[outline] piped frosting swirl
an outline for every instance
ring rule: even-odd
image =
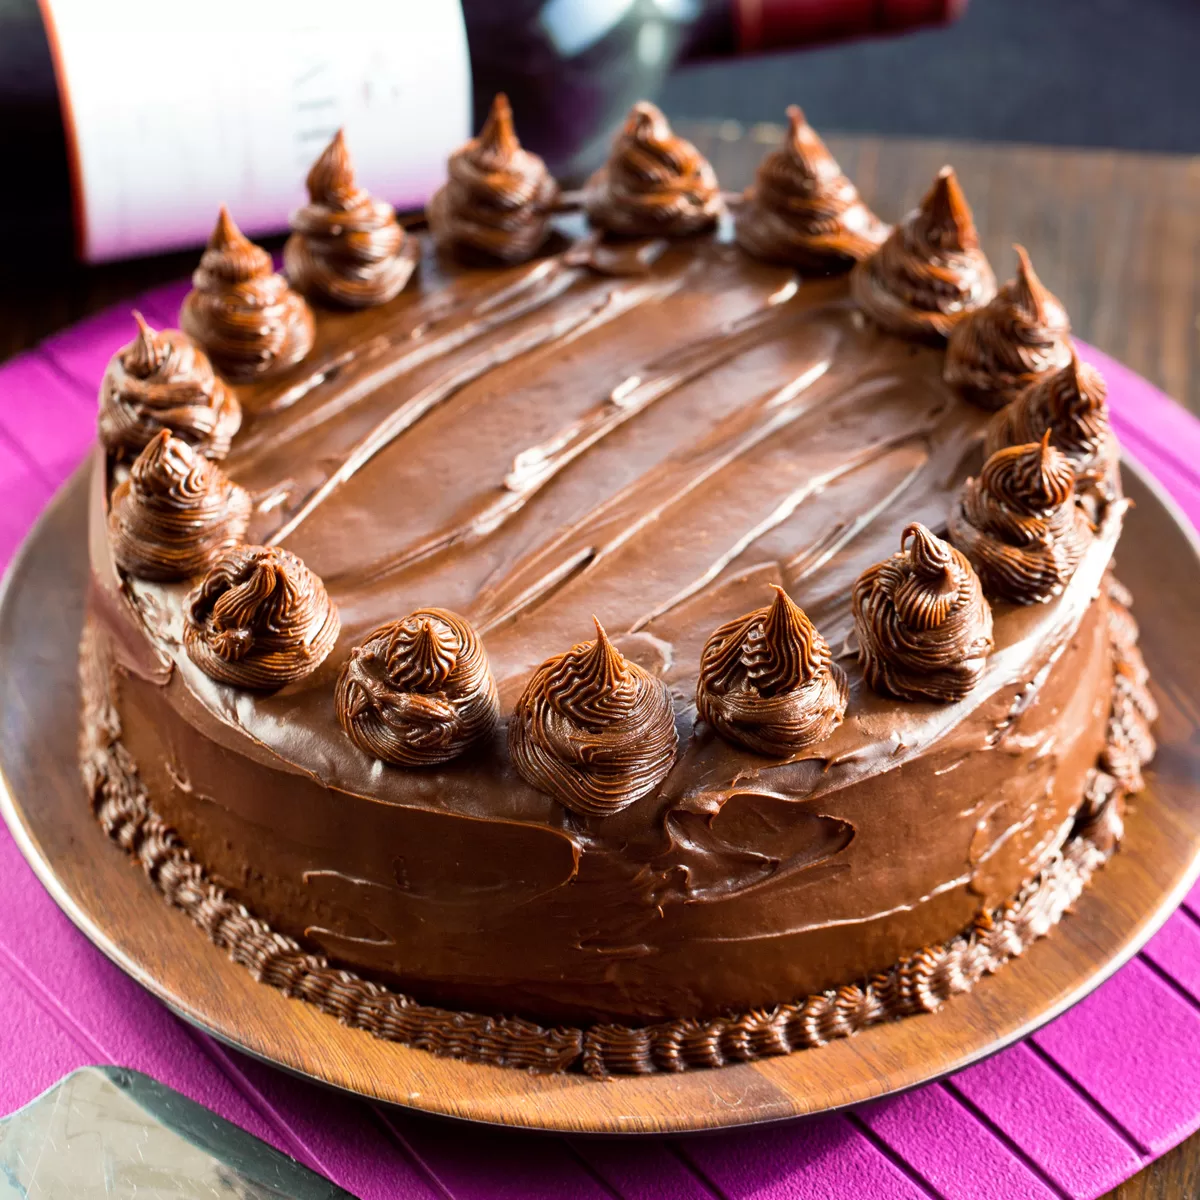
[[[310,202],[291,215],[292,234],[284,248],[285,269],[292,284],[311,297],[355,310],[384,303],[395,297],[410,279],[419,256],[418,244],[400,226],[390,205],[358,187],[343,132],[339,130],[306,176]]]
[[[685,237],[713,228],[723,208],[718,183],[711,165],[692,143],[674,134],[664,114],[649,101],[634,104],[623,128],[614,141],[608,162],[589,179],[585,191],[585,209],[592,224],[615,235],[631,237]]]
[[[309,352],[314,338],[314,318],[306,302],[273,267],[269,253],[245,238],[223,206],[199,266],[192,276],[193,289],[185,298],[181,311],[181,327],[204,347],[216,366],[228,379],[239,380],[254,378],[298,362]]]
[[[948,520],[951,539],[973,564],[988,595],[1020,604],[1044,602],[1063,591],[1093,539],[1092,525],[1075,498],[1075,473],[1068,458],[1051,445],[1048,429],[1041,442],[999,449],[988,458],[979,477],[966,480]]]
[[[947,704],[966,695],[982,675],[993,644],[991,610],[984,596],[979,579],[966,556],[916,521],[903,530],[900,552],[864,571],[853,587],[852,600],[861,663],[867,683],[876,691],[905,700],[925,699]]]
[[[1103,481],[1116,463],[1118,451],[1110,426],[1105,379],[1096,368],[1081,361],[1072,347],[1069,362],[1057,371],[1039,379],[991,419],[986,436],[986,453],[990,455],[1004,447],[1038,442],[1049,431],[1051,444],[1070,459],[1080,488]]]
[[[736,214],[736,236],[740,245],[754,257],[816,273],[835,273],[847,270],[874,252],[886,237],[890,229],[872,213],[797,106],[788,108],[789,127],[779,148],[769,153],[757,169],[755,185],[746,191],[743,204]]]
[[[158,581],[182,580],[206,571],[223,552],[242,541],[251,514],[251,498],[245,490],[227,478],[221,468],[184,441],[162,430],[134,461],[129,476],[115,487],[111,499],[108,526],[113,557],[120,568],[136,578]]]
[[[1001,287],[989,303],[964,317],[953,329],[947,347],[944,375],[946,382],[962,389],[966,398],[983,408],[997,411],[1041,377],[1068,364],[1071,354],[1069,318],[1061,303],[1041,283],[1023,246],[1014,246],[1019,261],[1016,276]]]
[[[433,196],[425,212],[437,247],[468,261],[516,264],[534,257],[551,234],[550,217],[558,196],[558,186],[540,157],[522,148],[514,130],[511,108],[505,94],[497,94],[481,133],[450,155],[447,181]]]
[[[338,678],[335,699],[337,718],[350,739],[367,754],[398,766],[423,766],[449,761],[492,732],[498,719],[498,694],[482,643],[466,619],[446,610],[431,607],[379,627],[352,651]]]
[[[211,460],[225,457],[243,418],[237,397],[215,373],[207,355],[180,330],[154,331],[137,311],[133,312],[138,336],[115,354],[108,364],[99,392],[98,434],[105,447],[116,456],[136,455],[164,429],[193,446]]]
[[[189,598],[185,619],[184,640],[188,655],[211,678],[233,686],[258,689],[273,689],[306,677],[321,664],[333,648],[340,630],[340,617],[320,578],[292,553],[279,547],[241,545],[221,555]]]
[[[623,658],[596,620],[597,638],[548,659],[536,670],[517,703],[509,727],[509,749],[515,767],[530,785],[556,799],[580,815],[604,817],[620,811],[657,788],[673,765],[677,743],[672,702],[666,685],[641,667]]]
[[[720,626],[708,639],[701,656],[696,696],[697,712],[725,739],[767,756],[785,757],[828,736],[844,717],[848,694],[846,674],[832,660],[827,643],[801,608],[778,586],[771,604]]]
[[[943,340],[967,313],[989,302],[997,290],[993,273],[980,247],[973,216],[951,167],[943,167],[919,207],[904,218],[873,255],[856,266],[851,277],[852,294],[864,312],[886,330],[899,335],[934,341]]]

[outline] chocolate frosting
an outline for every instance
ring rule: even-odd
[[[981,676],[993,646],[991,609],[984,597],[979,579],[966,556],[916,521],[902,531],[900,552],[864,571],[853,587],[852,601],[861,662],[867,683],[878,692],[907,700],[926,699],[947,704],[966,695]]]
[[[776,585],[773,603],[720,626],[708,639],[701,656],[696,698],[698,714],[728,740],[764,755],[783,758],[808,745],[824,740],[842,721],[848,698],[848,681],[842,669],[831,661],[829,646],[801,608],[789,596],[784,589]]]
[[[1117,460],[1118,448],[1110,427],[1105,379],[1095,367],[1080,361],[1073,347],[1069,362],[1057,371],[1038,380],[992,418],[986,437],[986,453],[991,454],[1003,447],[1039,441],[1049,431],[1051,443],[1071,460],[1080,487],[1102,479],[1110,472]]]
[[[310,351],[314,336],[313,314],[302,297],[290,288],[283,276],[274,271],[269,253],[242,235],[223,205],[213,232],[193,278],[193,290],[186,296],[181,309],[181,326],[204,347],[219,370],[230,380],[243,380],[261,376],[298,362]]]
[[[757,170],[755,185],[748,189],[736,217],[736,234],[739,244],[750,254],[765,261],[786,264],[811,273],[834,273],[850,269],[856,262],[874,253],[890,231],[867,207],[798,106],[788,108],[789,128],[780,147],[766,156]]]
[[[516,705],[509,727],[509,749],[514,764],[526,781],[580,815],[604,817],[615,814],[656,789],[674,764],[677,741],[672,702],[666,685],[617,651],[596,619],[596,640],[575,645],[566,653],[551,657],[534,673]]]
[[[537,254],[551,234],[550,216],[558,197],[558,187],[540,157],[522,148],[514,130],[511,108],[504,93],[497,94],[481,133],[454,152],[448,161],[449,180],[434,194],[425,212],[438,248],[465,260],[511,264],[522,263]]]
[[[187,603],[184,639],[188,655],[211,679],[242,688],[274,689],[306,677],[321,664],[333,648],[340,630],[340,617],[320,578],[292,553],[279,547],[240,545],[221,556],[195,590]]]
[[[635,103],[620,134],[615,138],[608,162],[591,177],[585,189],[585,209],[593,225],[621,237],[684,237],[712,229],[723,208],[718,184],[713,168],[693,144],[675,135],[663,113],[650,102]]]
[[[1093,539],[1091,523],[1076,500],[1074,471],[1069,460],[1051,444],[1048,429],[1041,442],[999,449],[988,458],[979,477],[967,480],[949,517],[950,537],[973,564],[988,595],[1019,604],[1044,602],[1061,593]]]
[[[992,298],[996,289],[994,275],[980,247],[972,215],[952,167],[943,167],[920,206],[901,221],[873,255],[856,266],[852,275],[852,293],[864,312],[886,330],[904,336],[939,342],[948,336],[957,322]]]
[[[121,569],[137,578],[159,581],[181,580],[206,571],[224,551],[238,544],[244,536],[251,513],[250,493],[227,478],[220,467],[201,456],[192,446],[164,430],[137,456],[128,478],[118,483],[112,494],[108,528],[114,557]]]
[[[215,373],[208,358],[185,333],[178,330],[153,331],[136,309],[133,314],[138,330],[136,338],[113,356],[107,367],[99,393],[98,431],[101,442],[115,456],[136,455],[164,429],[189,443],[210,459],[224,458],[243,418],[237,397]]]
[[[311,297],[348,308],[358,309],[384,303],[395,297],[409,280],[419,257],[419,244],[404,233],[391,206],[358,187],[342,129],[338,131],[306,176],[310,203],[291,214],[292,235],[284,246],[285,269],[292,284]]]
[[[947,383],[961,388],[967,399],[994,412],[1010,402],[1027,386],[1071,361],[1070,321],[1061,303],[1041,283],[1024,248],[1017,244],[1018,268],[1015,277],[1003,285],[987,305],[969,314],[954,327],[948,342],[944,375]]]
[[[374,630],[361,645],[355,647],[340,674],[335,693],[336,713],[344,731],[361,750],[387,762],[403,766],[421,766],[449,761],[492,732],[497,722],[499,707],[497,691],[482,643],[467,620],[442,608],[423,609]]]

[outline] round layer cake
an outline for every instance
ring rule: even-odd
[[[744,197],[722,195],[707,163],[643,104],[582,196],[562,196],[498,107],[486,130],[455,156],[424,231],[407,230],[355,183],[340,135],[314,169],[281,275],[223,214],[175,331],[139,330],[105,377],[91,510],[92,585],[83,648],[85,778],[102,821],[147,866],[160,889],[261,977],[380,1035],[489,1062],[597,1072],[678,1069],[782,1052],[944,1001],[1047,929],[1119,839],[1121,798],[1139,785],[1153,714],[1124,594],[1107,573],[1124,512],[1100,379],[1073,357],[1063,313],[1022,256],[1016,279],[997,290],[951,172],[893,232],[867,210],[799,115]]]

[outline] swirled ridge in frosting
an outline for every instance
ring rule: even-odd
[[[393,208],[358,186],[342,129],[338,131],[310,170],[306,182],[311,202],[292,214],[290,223],[294,232],[284,247],[285,270],[292,284],[308,295],[345,308],[359,309],[384,303],[395,297],[410,279],[419,256],[418,244],[398,225]]]
[[[549,795],[577,814],[602,817],[614,814],[656,789],[673,765],[677,742],[672,702],[666,685],[634,662],[627,661],[610,641],[597,619],[595,640],[578,644],[565,653],[548,658],[535,672],[517,703],[509,727],[509,748],[515,767],[531,786]]]
[[[246,239],[223,205],[214,229],[181,309],[181,326],[204,347],[218,369],[229,379],[239,380],[259,377],[297,362],[309,352],[314,338],[314,318],[307,304],[274,269],[268,252]]]
[[[849,686],[844,671],[832,661],[828,645],[802,609],[777,585],[772,603],[720,626],[708,639],[701,656],[696,697],[698,714],[726,739],[761,754],[783,757],[827,737],[844,717]]]
[[[1040,442],[999,449],[988,458],[979,477],[966,479],[951,512],[949,522],[950,539],[971,561],[988,595],[1019,604],[1043,603],[1061,592],[1075,571],[1093,537],[1092,525],[1076,500],[1074,471],[1069,460],[1051,444],[1048,429]]]
[[[797,105],[788,108],[789,128],[780,147],[767,155],[758,168],[754,186],[746,190],[743,204],[736,214],[736,237],[740,245],[754,257],[816,273],[836,273],[850,269],[856,262],[872,254],[886,237],[890,229],[870,211]]]
[[[866,569],[853,586],[852,603],[865,681],[875,690],[904,700],[926,699],[947,704],[965,696],[980,678],[993,645],[992,614],[978,578],[966,556],[915,521],[902,532],[900,552]]]
[[[963,390],[964,397],[979,406],[994,411],[1009,403],[1026,387],[1069,362],[1071,356],[1070,323],[1063,305],[1041,283],[1024,248],[1017,244],[1018,268],[1015,277],[1002,286],[989,303],[969,314],[955,326],[948,341],[944,373],[946,382]]]
[[[113,555],[120,568],[136,578],[158,581],[179,581],[204,572],[223,552],[242,541],[250,517],[251,499],[246,490],[229,480],[219,466],[205,459],[190,444],[162,429],[134,461],[128,478],[120,482],[112,493],[108,526]]]
[[[538,253],[551,234],[550,216],[558,197],[558,186],[540,157],[522,148],[514,130],[511,107],[505,94],[496,94],[489,115],[479,135],[451,154],[448,164],[448,180],[433,196],[425,212],[437,247],[467,261],[515,264],[528,260]]]
[[[709,162],[691,143],[675,134],[660,109],[648,102],[639,102],[632,107],[622,130],[614,140],[609,159],[588,181],[585,191],[585,209],[592,224],[615,235],[633,237],[684,237],[713,228],[723,208],[717,179]]]
[[[901,221],[873,255],[856,265],[851,276],[852,294],[864,312],[886,330],[899,335],[940,342],[967,313],[989,302],[997,290],[992,270],[980,247],[973,216],[952,168],[944,166],[920,206]]]
[[[1110,428],[1106,381],[1096,368],[1081,361],[1072,346],[1070,361],[1057,371],[1039,379],[991,419],[986,436],[986,453],[991,454],[1004,447],[1040,441],[1048,430],[1052,444],[1072,461],[1080,489],[1105,480],[1117,461],[1117,444]]]
[[[154,331],[135,309],[137,336],[110,359],[99,392],[98,435],[104,447],[117,456],[136,455],[164,429],[193,446],[210,459],[224,458],[243,418],[237,397],[215,373],[207,355],[180,330]]]
[[[422,766],[449,761],[492,732],[497,722],[499,702],[495,684],[482,643],[465,618],[444,609],[429,608],[377,628],[351,654],[339,676],[335,694],[336,716],[348,736],[363,752],[395,765]]]
[[[206,674],[220,682],[243,688],[273,689],[306,677],[323,662],[335,645],[340,629],[340,617],[320,578],[292,553],[279,547],[240,545],[221,555],[188,599],[184,635],[187,653]]]

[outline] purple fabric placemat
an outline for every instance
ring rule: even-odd
[[[947,1080],[846,1113],[695,1139],[575,1139],[463,1126],[377,1107],[303,1082],[229,1050],[184,1024],[113,966],[70,925],[28,869],[5,826],[0,827],[0,1105],[4,1113],[29,1101],[71,1069],[89,1063],[114,1063],[142,1070],[214,1109],[366,1200],[456,1200],[617,1197],[627,1200],[811,1200],[852,1195],[863,1200],[1089,1198],[1103,1193],[1200,1127],[1200,886],[1139,955],[1088,998],[1026,1041]],[[0,368],[0,566],[6,563],[46,500],[79,460],[92,439],[96,389],[108,357],[133,333],[127,309],[99,314]],[[1200,422],[1129,370],[1086,346],[1083,354],[1106,374],[1117,431],[1130,451],[1153,471],[1196,524],[1200,517]],[[148,292],[135,303],[152,323],[173,326],[186,283]]]

